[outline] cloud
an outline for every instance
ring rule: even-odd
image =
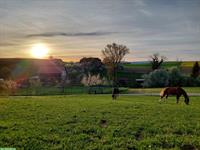
[[[116,33],[117,32],[80,32],[74,33],[58,32],[48,32],[44,33],[34,34],[29,34],[25,36],[30,38],[33,37],[48,37],[63,36],[73,37],[80,36],[99,36],[108,35]]]
[[[134,0],[134,4],[138,7],[142,7],[146,6],[146,3],[142,0]]]
[[[146,9],[142,9],[142,8],[138,10],[140,12],[147,16],[152,16],[152,13]]]
[[[0,46],[16,46],[18,44],[15,43],[11,43],[3,42],[1,43],[0,41]]]

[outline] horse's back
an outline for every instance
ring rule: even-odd
[[[180,89],[181,90],[183,89],[180,87],[166,87],[168,88],[164,88],[160,93],[160,96],[163,96],[164,94],[171,95],[177,95],[175,94],[179,93]]]

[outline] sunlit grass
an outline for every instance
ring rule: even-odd
[[[169,148],[177,149],[187,147],[192,148],[200,148],[200,108],[200,97],[191,97],[191,104],[188,106],[185,105],[182,99],[180,104],[175,104],[175,97],[170,97],[167,102],[159,103],[158,101],[158,97],[152,96],[121,96],[117,101],[113,101],[110,95],[99,95],[97,96],[85,95],[75,96],[53,96],[31,97],[0,97],[0,147],[11,147],[31,149],[171,149]]]

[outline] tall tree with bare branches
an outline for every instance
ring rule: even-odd
[[[113,86],[117,86],[117,70],[119,66],[119,65],[123,59],[125,55],[129,53],[129,49],[124,45],[119,45],[115,43],[110,44],[106,45],[106,46],[102,51],[103,59],[103,63],[106,65],[107,69],[108,75],[113,82]]]
[[[151,61],[149,62],[151,62],[152,70],[154,70],[159,69],[161,65],[167,58],[164,56],[160,56],[159,53],[156,53],[151,56],[150,57]]]

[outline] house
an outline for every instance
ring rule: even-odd
[[[18,82],[23,82],[33,76],[39,76],[41,82],[45,83],[46,82],[52,82],[56,80],[58,83],[66,78],[66,71],[64,66],[64,62],[60,59],[41,59],[15,58],[3,58],[1,59],[0,60],[0,70],[3,68],[7,68],[10,70],[10,74],[12,77],[12,79]]]
[[[62,61],[60,60],[55,59],[53,59],[48,60],[39,60],[34,62],[34,67],[37,68],[37,72],[36,70],[38,76],[39,76],[41,81],[45,82],[46,81],[55,80],[60,81],[65,79],[66,75],[66,71]]]

